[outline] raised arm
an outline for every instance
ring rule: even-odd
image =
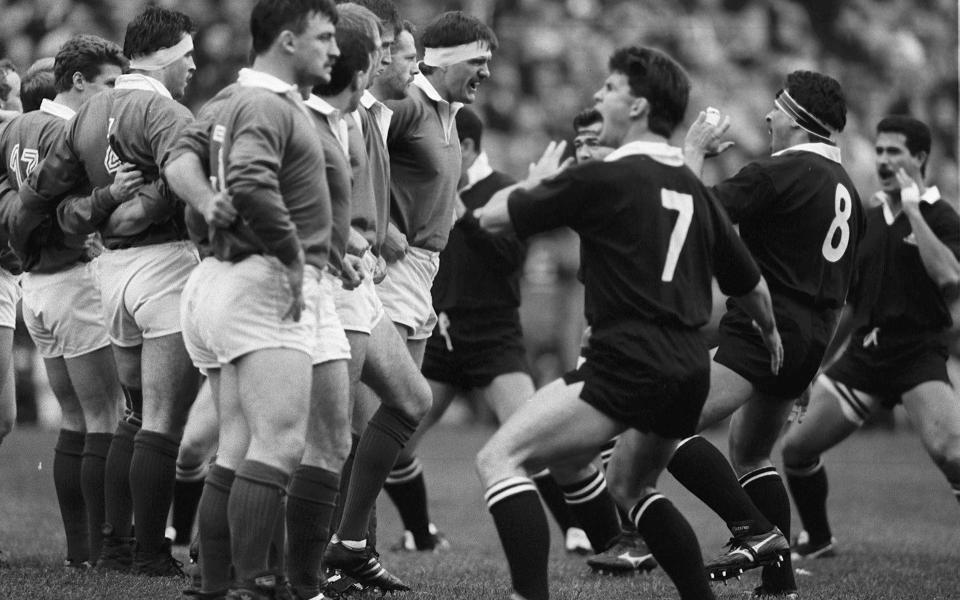
[[[921,213],[920,207],[921,199],[921,191],[916,183],[903,168],[896,174],[901,187],[901,200],[903,210],[910,222],[917,244],[921,260],[927,273],[940,289],[953,295],[960,284],[960,262],[957,258],[957,238],[960,232],[952,232],[955,247],[952,249],[938,237]],[[951,229],[957,229],[956,222]]]

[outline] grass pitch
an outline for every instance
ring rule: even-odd
[[[916,437],[905,428],[895,432],[869,431],[857,435],[826,456],[831,487],[830,510],[835,534],[839,541],[839,556],[799,564],[798,582],[803,599],[960,600],[960,511],[939,471],[930,462]],[[54,433],[23,429],[15,431],[0,448],[0,545],[10,564],[0,569],[0,600],[176,599],[187,582],[170,579],[148,579],[110,573],[78,572],[61,567],[65,545],[52,482]],[[446,533],[454,549],[439,555],[402,554],[389,551],[401,530],[394,508],[380,501],[380,547],[384,564],[415,589],[394,598],[455,600],[508,599],[509,581],[505,562],[473,468],[473,457],[489,434],[488,430],[441,426],[427,436],[420,454],[426,470],[432,520]],[[565,556],[555,525],[550,568],[552,597],[561,600],[659,598],[677,598],[676,591],[660,569],[643,576],[620,578],[593,576],[581,557]],[[718,553],[729,535],[721,522],[666,474],[659,488],[684,512],[698,534],[706,558]],[[755,571],[725,585],[713,584],[718,599],[745,598],[757,583]],[[716,433],[707,437],[725,449],[724,437]]]

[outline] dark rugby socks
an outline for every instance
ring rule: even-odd
[[[236,581],[247,581],[261,575],[268,570],[270,549],[278,521],[283,519],[283,499],[289,476],[276,468],[253,460],[244,460],[237,469],[228,504],[228,516],[230,527],[231,549]]]
[[[113,433],[89,433],[85,435],[81,472],[81,484],[83,497],[87,512],[89,559],[92,565],[98,559],[102,543],[102,527],[105,520],[105,470],[107,456],[112,443]]]
[[[642,499],[629,511],[631,519],[646,542],[653,556],[675,584],[682,600],[712,600],[714,597],[708,583],[698,540],[688,522],[669,500],[655,492]]]
[[[569,485],[561,485],[567,504],[587,535],[595,552],[603,552],[620,533],[620,524],[615,504],[609,492],[602,472],[598,471],[583,480]]]
[[[175,544],[182,545],[190,543],[195,517],[204,486],[204,482],[207,472],[207,464],[205,461],[198,465],[176,465],[176,478],[174,486],[174,491],[172,513],[172,525],[176,532]]]
[[[139,424],[121,421],[113,437],[106,461],[104,478],[105,482],[105,520],[112,528],[113,535],[120,537],[130,537],[133,509],[130,481],[130,466],[134,448],[134,438],[140,428]]]
[[[791,517],[789,497],[781,479],[775,468],[771,466],[757,469],[740,477],[740,483],[755,505],[789,540],[790,536]],[[769,593],[785,592],[796,590],[796,583],[789,552],[786,554],[780,567],[764,567],[762,573],[762,586]]]
[[[417,547],[426,550],[434,545],[429,529],[429,518],[427,502],[427,495],[422,466],[417,457],[413,457],[403,464],[397,464],[391,471],[383,487],[398,510],[402,520],[404,528],[412,533]]]
[[[53,466],[53,478],[67,541],[67,559],[77,563],[89,560],[87,516],[81,482],[82,458],[85,441],[85,436],[83,432],[61,429],[56,445]]]
[[[179,441],[165,434],[141,429],[135,437],[133,456],[130,463],[130,473],[129,477],[136,525],[137,553],[150,554],[160,551],[164,539],[166,522],[172,500],[176,468],[176,463],[179,447]]]
[[[235,475],[234,471],[217,464],[210,466],[199,505],[198,530],[200,541],[200,557],[199,561],[203,585],[202,592],[217,592],[226,590],[232,585],[230,528],[228,517],[228,502]]]
[[[356,541],[366,539],[370,516],[379,493],[395,462],[400,451],[416,429],[418,423],[402,412],[385,405],[381,405],[370,420],[362,435],[358,445],[347,499],[337,535],[342,540]]]
[[[495,483],[485,492],[485,500],[493,518],[509,565],[513,589],[527,600],[547,600],[549,593],[547,572],[549,549],[549,527],[534,483],[525,477],[511,477]]]
[[[812,543],[829,542],[832,536],[828,521],[826,505],[828,494],[828,479],[822,460],[818,458],[814,463],[800,466],[785,466],[785,473],[790,492],[793,497],[803,528],[810,537]]]
[[[580,527],[575,516],[566,502],[562,489],[547,469],[532,477],[541,498],[560,528],[564,533],[572,527]]]
[[[287,573],[290,585],[295,588],[301,598],[312,598],[320,593],[321,571],[321,559],[330,536],[331,521],[339,492],[339,474],[318,467],[301,465],[294,471],[288,492],[286,511],[287,547]]]
[[[738,481],[730,464],[721,452],[709,442],[700,436],[694,436],[683,441],[668,464],[668,470],[676,479],[722,518],[734,535],[753,535],[771,530],[773,526],[770,521],[752,501]]]

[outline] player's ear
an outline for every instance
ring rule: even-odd
[[[631,120],[636,120],[648,116],[650,105],[647,99],[643,97],[635,98],[631,104],[629,112],[629,116]]]
[[[286,52],[290,54],[296,54],[296,34],[289,30],[283,30],[278,36],[276,43]]]
[[[82,73],[78,71],[72,75],[72,87],[78,91],[83,91],[86,81]]]

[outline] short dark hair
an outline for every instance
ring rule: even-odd
[[[927,155],[921,166],[921,173],[925,175],[925,169],[932,145],[932,136],[929,127],[923,122],[907,115],[892,115],[882,118],[876,127],[877,133],[898,133],[904,135],[906,146],[911,155],[915,156],[922,152]]]
[[[574,117],[573,122],[573,127],[575,131],[588,126],[598,123],[602,123],[603,119],[602,114],[594,108],[588,108],[583,110]]]
[[[282,31],[289,30],[296,34],[300,34],[305,30],[308,19],[312,13],[327,16],[333,24],[337,25],[338,15],[337,10],[333,0],[258,0],[251,13],[250,22],[250,28],[252,39],[253,53],[257,55],[262,54],[270,48]]]
[[[424,47],[451,47],[472,42],[485,42],[489,45],[491,50],[495,50],[499,44],[497,37],[491,29],[481,21],[460,11],[449,11],[439,15],[425,27],[421,40]]]
[[[351,83],[358,72],[366,71],[370,66],[371,54],[377,50],[372,34],[379,26],[377,17],[369,10],[356,4],[351,3],[339,6],[339,19],[336,29],[336,40],[340,53],[332,68],[330,83],[322,83],[314,86],[314,92],[322,96],[330,96],[340,93]]]
[[[7,101],[12,88],[6,81],[7,74],[11,72],[18,73],[15,64],[9,59],[0,59],[0,101]]]
[[[403,22],[399,11],[393,2],[389,0],[351,0],[351,2],[370,10],[378,19],[384,28],[388,28],[392,30],[396,36],[399,34],[403,27]],[[342,0],[338,0],[337,4],[342,4]]]
[[[95,79],[100,73],[102,65],[111,64],[126,70],[128,62],[117,44],[94,35],[80,34],[72,38],[62,45],[55,58],[54,73],[57,91],[62,92],[70,90],[73,84],[73,75],[78,72],[88,81]]]
[[[417,29],[415,24],[408,20],[403,20],[401,28],[397,33],[398,36],[401,31],[405,31],[411,34],[411,36],[416,36]]]
[[[479,152],[481,147],[483,128],[482,122],[477,114],[468,108],[464,107],[458,111],[455,118],[459,139],[461,142],[466,139],[473,140],[476,151]]]
[[[826,75],[811,71],[800,70],[789,73],[786,80],[786,88],[793,99],[822,122],[838,131],[842,131],[846,123],[846,103],[843,91],[839,83],[834,79]]]
[[[128,58],[141,57],[152,53],[163,48],[171,47],[179,43],[184,34],[192,34],[195,29],[194,23],[189,16],[183,13],[151,5],[133,19],[127,26],[123,47],[123,53]]]
[[[43,99],[54,99],[57,94],[54,72],[54,57],[46,57],[37,60],[31,65],[21,80],[21,90],[20,94],[23,111],[28,112],[39,109]]]
[[[648,120],[648,127],[651,132],[669,138],[675,129],[683,120],[689,97],[690,84],[688,76],[680,65],[668,55],[652,48],[634,46],[619,49],[610,57],[609,70],[627,75],[631,93],[636,97],[644,97],[650,105]]]

